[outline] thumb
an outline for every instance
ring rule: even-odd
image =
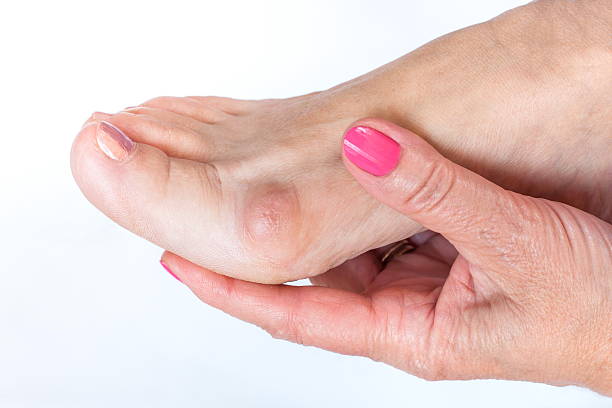
[[[367,119],[356,123],[344,134],[343,149],[345,165],[357,180],[375,198],[418,222],[427,228],[445,236],[469,262],[485,261],[489,263],[503,260],[508,250],[516,251],[520,241],[524,241],[524,227],[521,223],[525,205],[529,207],[531,198],[505,190],[473,172],[446,159],[424,140],[410,131],[389,122],[377,119]]]

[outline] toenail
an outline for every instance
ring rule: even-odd
[[[133,115],[135,115],[134,111],[135,112],[139,112],[138,111],[143,108],[141,107],[135,106],[137,107],[130,107],[124,108],[118,112],[117,113]]]
[[[110,158],[117,161],[122,161],[126,159],[135,148],[135,143],[118,128],[109,122],[102,121],[98,124],[97,133],[97,142],[101,150]]]
[[[141,107],[134,107],[129,107],[125,108],[119,112],[119,113],[131,115],[135,115],[135,112],[137,112],[142,108]]]
[[[173,273],[169,267],[164,261],[160,260],[160,263],[162,266],[169,274],[180,282],[182,283],[181,279],[176,275]]]
[[[361,126],[357,126],[348,130],[345,135],[343,143],[343,147],[344,153],[348,160],[364,171],[376,176],[384,176],[391,172],[398,164],[400,155],[400,146],[396,141],[377,130],[369,127]]]
[[[141,110],[145,107],[141,106],[130,106],[121,110],[122,113],[129,113],[143,111]]]

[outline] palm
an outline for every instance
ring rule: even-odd
[[[465,326],[475,321],[468,317],[468,311],[480,311],[475,302],[476,297],[468,264],[448,241],[440,235],[427,232],[418,235],[423,242],[412,252],[396,257],[383,266],[380,260],[384,248],[367,252],[319,276],[310,279],[316,286],[268,285],[243,281],[214,273],[171,254],[167,255],[178,268],[199,272],[182,275],[187,284],[200,299],[241,319],[257,324],[276,337],[345,354],[361,355],[381,360],[422,377],[437,376],[431,370],[451,363],[454,356],[446,352],[461,346],[472,328]],[[429,233],[428,240],[422,237]]]
[[[442,346],[434,339],[442,334],[442,338],[455,337],[459,328],[446,319],[434,325],[436,314],[442,311],[447,315],[458,315],[473,301],[474,297],[469,269],[452,245],[440,235],[427,232],[420,235],[423,242],[413,251],[396,257],[384,265],[379,261],[382,250],[374,250],[361,255],[322,275],[310,279],[314,284],[357,293],[369,299],[378,321],[372,322],[372,329],[376,330],[394,325],[393,334],[403,336],[403,341],[394,340],[392,344],[419,344],[423,346],[418,350],[411,350],[426,358],[428,354],[439,351],[431,349]],[[405,367],[413,358],[395,363],[403,369],[414,371],[414,367]],[[423,342],[423,339],[429,339],[436,344]],[[433,333],[434,327],[437,333]]]

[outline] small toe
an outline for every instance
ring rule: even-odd
[[[187,128],[195,132],[202,134],[209,132],[212,128],[211,124],[205,123],[187,116],[181,115],[174,112],[162,109],[143,106],[137,106],[124,109],[120,113],[134,114],[156,119],[161,122]]]
[[[186,97],[179,97],[163,96],[154,98],[142,104],[142,106],[160,109],[168,111],[194,119],[198,121],[211,124],[219,122],[231,116],[231,115],[219,108],[211,104],[205,104],[195,99]]]

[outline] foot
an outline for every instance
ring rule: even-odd
[[[277,283],[318,275],[370,249],[381,247],[421,231],[421,226],[371,199],[345,170],[341,161],[342,133],[359,118],[376,117],[393,121],[422,135],[449,158],[510,189],[575,205],[610,221],[612,214],[609,186],[612,150],[610,115],[611,110],[610,54],[605,52],[605,35],[592,29],[587,46],[569,53],[554,27],[525,23],[525,13],[534,21],[559,10],[533,7],[510,12],[492,21],[445,36],[369,74],[326,91],[283,100],[250,101],[216,97],[161,97],[115,114],[94,113],[74,142],[71,160],[74,177],[87,198],[112,219],[129,230],[193,262],[232,277],[266,283]],[[368,119],[358,124],[380,126],[379,119]],[[533,38],[547,38],[540,47]]]

